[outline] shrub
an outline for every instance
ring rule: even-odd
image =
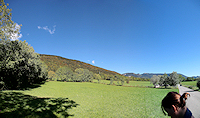
[[[200,90],[200,77],[197,81],[197,86]]]

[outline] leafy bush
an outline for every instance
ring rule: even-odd
[[[200,77],[197,81],[197,86],[200,90]]]

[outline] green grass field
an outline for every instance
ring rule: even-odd
[[[182,85],[187,85],[196,86],[197,85],[197,81],[188,81],[186,82],[181,82]]]
[[[28,97],[32,96],[36,96],[40,98],[67,98],[76,102],[79,105],[66,110],[67,113],[75,116],[72,116],[76,118],[89,117],[125,117],[144,118],[165,117],[162,112],[160,107],[160,103],[164,96],[170,91],[178,91],[178,89],[162,89],[150,88],[134,87],[114,86],[95,83],[84,83],[62,82],[55,82],[51,81],[46,83],[40,87],[34,89],[23,91],[14,91],[19,93],[25,94],[25,96],[29,95]],[[129,82],[133,85],[137,85],[140,83],[134,82]],[[144,85],[148,84],[145,82],[140,84]],[[6,112],[0,111],[1,114]],[[59,116],[61,115],[57,114],[59,118]]]
[[[125,81],[123,85],[125,86],[129,86],[140,87],[147,87],[148,86],[153,87],[153,84],[150,84],[150,81],[131,81],[127,84]],[[105,84],[110,84],[110,81],[108,80],[101,80],[100,83]],[[117,81],[112,82],[116,85],[122,85],[121,84],[121,82],[119,82],[119,84],[118,83]],[[98,80],[93,80],[93,82],[98,83]]]
[[[188,81],[186,82],[181,82],[182,85],[191,89],[199,91],[198,90],[200,91],[198,87],[197,86],[197,81]]]

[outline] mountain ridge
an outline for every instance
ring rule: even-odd
[[[125,73],[121,75],[127,76],[131,76],[141,78],[150,78],[154,75],[164,75],[165,73],[145,73],[141,74],[137,73],[139,74],[131,73]],[[178,73],[177,74],[181,75],[186,78],[188,77],[182,74]],[[169,77],[170,73],[166,73]]]

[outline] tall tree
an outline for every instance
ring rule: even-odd
[[[186,80],[185,76],[184,78],[181,74],[179,74],[179,78],[180,82],[181,82]]]
[[[12,21],[12,12],[11,14],[12,9],[10,9],[6,6],[9,6],[9,4],[5,4],[4,0],[1,0],[0,3],[0,22],[1,20],[0,25],[0,38],[1,40],[10,39],[17,39],[19,37],[20,33],[21,25],[19,25],[13,22],[15,21]]]
[[[124,83],[126,78],[125,76],[120,76],[121,85],[123,86]]]
[[[5,4],[3,0],[1,0],[0,3],[0,74],[1,76],[0,81],[2,81],[6,87],[6,88],[11,89],[16,89],[26,87],[31,84],[38,83],[45,80],[47,75],[46,70],[46,66],[41,62],[40,57],[34,50],[26,41],[20,41],[16,40],[12,41],[9,39],[17,39],[20,33],[19,30],[20,30],[20,26],[15,23],[11,20],[11,9],[7,8],[8,4]]]
[[[98,84],[99,82],[100,84],[101,78],[100,74],[96,74],[96,73],[92,76],[94,76],[94,79],[98,80]]]
[[[178,74],[176,73],[178,72],[172,72],[169,77],[169,85],[171,86],[175,86],[175,85],[180,83],[180,79]]]
[[[115,78],[113,75],[108,75],[108,79],[110,80],[110,85],[112,85]]]
[[[53,79],[55,76],[55,72],[53,71],[48,71],[48,78],[49,80],[53,80]]]
[[[23,41],[14,40],[16,41],[4,40],[0,40],[0,74],[2,77],[2,81],[4,81],[6,86],[8,86],[9,89],[14,89],[27,86],[28,85],[41,82],[41,81],[45,80],[45,79],[47,75],[46,68],[47,68],[45,64],[41,62],[39,54],[35,53],[33,48],[28,45],[28,43],[26,43],[26,41],[21,42]]]
[[[162,76],[161,77],[159,83],[159,85],[164,86],[165,86],[165,89],[168,85],[173,86],[174,86],[179,83],[180,83],[180,79],[178,74],[176,73],[178,72],[172,72],[169,77],[166,73]]]
[[[159,84],[161,86],[165,86],[165,89],[168,85],[168,80],[169,82],[168,75],[165,73],[164,75],[160,77]]]
[[[154,86],[155,89],[157,87],[155,86],[159,83],[160,77],[159,76],[153,75],[150,80],[150,84],[151,82]]]
[[[88,70],[89,69],[77,68],[75,71],[77,80],[83,82],[88,82],[92,80],[93,78],[93,73]]]
[[[73,72],[70,68],[64,67],[60,67],[55,73],[55,77],[57,80],[58,81],[72,81],[73,76]]]

